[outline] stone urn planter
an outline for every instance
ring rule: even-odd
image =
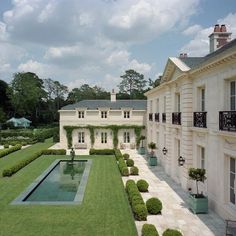
[[[191,179],[195,181],[196,181],[197,193],[195,194],[190,194],[189,197],[189,207],[195,214],[202,213],[208,213],[208,198],[202,194],[199,194],[198,186],[198,182],[204,182],[204,181],[206,178],[205,173],[205,169],[194,168],[190,168],[188,173],[190,178]]]

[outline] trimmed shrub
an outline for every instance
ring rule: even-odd
[[[114,155],[114,149],[90,149],[89,154],[92,155]]]
[[[127,194],[128,194],[128,197],[133,213],[136,220],[146,220],[147,216],[147,211],[146,206],[138,189],[136,185],[134,180],[128,180],[125,185]]]
[[[4,144],[4,149],[9,148],[9,144]]]
[[[122,176],[129,176],[129,171],[128,167],[123,167],[121,171]]]
[[[114,149],[114,153],[117,161],[121,158],[122,158],[122,154],[120,150],[121,149]]]
[[[126,160],[128,160],[130,156],[128,155],[130,154],[125,153],[124,155],[123,153],[123,158]]]
[[[43,150],[42,153],[44,155],[66,155],[66,150],[64,149],[46,149],[48,150]]]
[[[147,192],[148,190],[149,184],[147,183],[148,182],[142,179],[141,179],[137,181],[137,186],[140,192]]]
[[[1,150],[0,151],[0,158],[9,154],[16,151],[21,149],[23,147],[19,144],[14,146],[13,147]]]
[[[138,175],[139,173],[139,169],[135,166],[134,166],[130,168],[130,175]]]
[[[142,236],[159,236],[158,232],[153,224],[145,224],[142,226],[142,230],[141,233],[142,231]]]
[[[162,235],[165,236],[183,236],[181,232],[177,230],[173,229],[168,229],[164,231]]]
[[[9,168],[3,170],[2,175],[4,177],[9,177],[16,173],[17,172],[21,169],[23,168],[36,159],[42,155],[42,151],[41,151],[39,152],[38,152],[34,154],[29,158],[18,163]]]
[[[159,213],[161,213],[162,207],[162,202],[157,198],[151,198],[147,200],[146,205],[147,209],[150,214],[154,214],[155,215]]]
[[[127,166],[130,167],[134,166],[134,162],[133,159],[127,159],[126,162]]]
[[[135,219],[139,221],[146,221],[147,219],[147,210],[145,206],[146,205],[140,204],[136,204],[138,205],[133,205],[132,208]]]

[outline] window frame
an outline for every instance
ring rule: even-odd
[[[85,132],[83,131],[79,131],[78,134],[78,143],[85,143]]]
[[[108,116],[108,112],[106,111],[101,111],[101,117],[102,119],[106,119]]]
[[[130,111],[124,111],[124,117],[125,119],[129,119],[130,117]]]
[[[236,79],[229,81],[229,105],[230,111],[236,111]],[[234,93],[232,96],[232,88],[231,86],[233,82],[234,84]],[[232,106],[232,99],[234,102],[234,109]]]
[[[124,131],[123,138],[124,143],[129,144],[130,142],[130,132],[128,131]]]
[[[79,119],[83,119],[85,116],[85,112],[83,111],[78,111],[78,117]]]
[[[107,132],[101,132],[101,143],[103,144],[107,144]]]

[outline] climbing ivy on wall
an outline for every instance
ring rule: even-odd
[[[66,126],[62,127],[66,130],[67,144],[68,142],[68,148],[71,148],[72,146],[72,133],[74,129],[78,129],[83,128],[89,129],[90,133],[90,138],[92,147],[94,145],[95,139],[94,130],[97,129],[111,129],[113,133],[113,145],[116,149],[118,145],[118,131],[121,129],[134,129],[135,134],[136,138],[136,145],[139,146],[140,142],[140,138],[142,130],[143,128],[144,130],[145,126],[141,126],[133,125],[130,126],[126,125],[118,125],[98,126],[94,126],[88,125],[90,126]]]

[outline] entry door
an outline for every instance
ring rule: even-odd
[[[236,206],[236,159],[231,157],[230,156],[230,161],[229,165],[230,163],[229,170],[229,202],[235,206]]]

